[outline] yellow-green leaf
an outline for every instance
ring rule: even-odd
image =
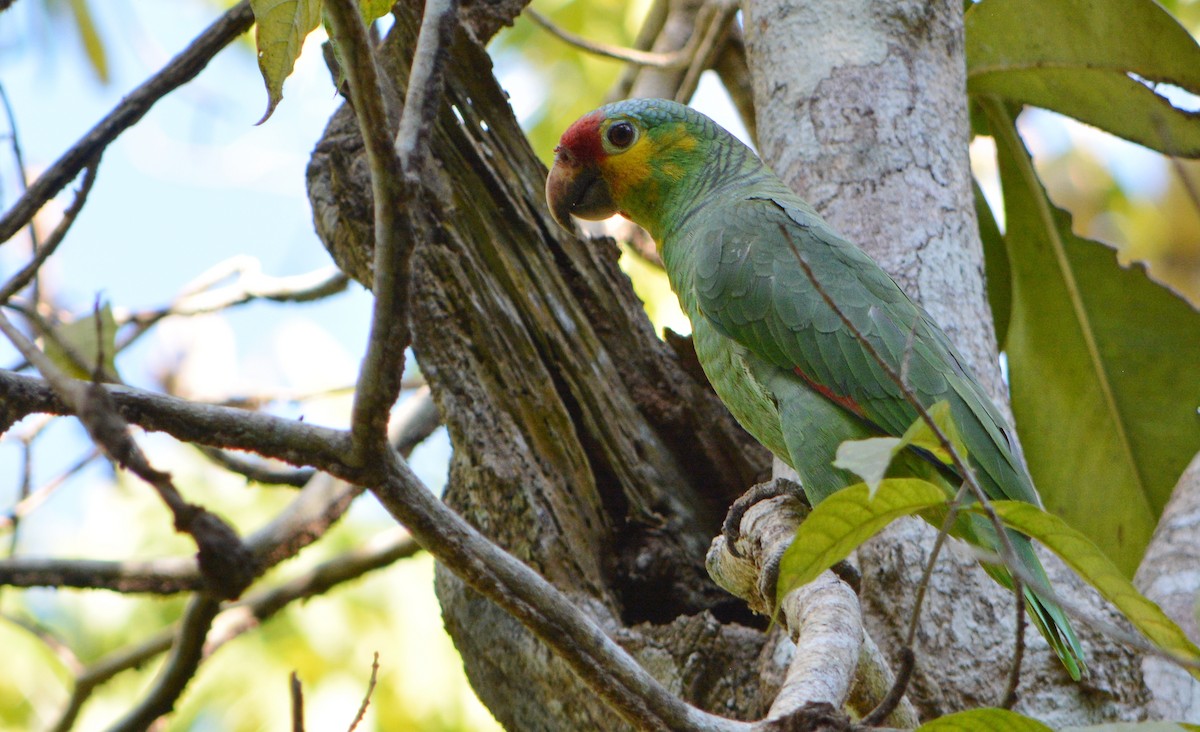
[[[1089,725],[1085,727],[1063,727],[1059,732],[1193,732],[1200,731],[1200,725],[1190,725],[1185,722],[1111,722],[1107,725]]]
[[[873,499],[869,495],[869,487],[861,483],[839,490],[818,504],[799,527],[795,538],[781,559],[776,597],[781,598],[794,589],[810,582],[822,572],[843,559],[858,546],[896,519],[947,503],[946,493],[940,488],[924,480],[904,478],[883,480]]]
[[[924,449],[946,464],[953,464],[953,458],[923,418],[918,418],[906,431],[902,438],[905,444]],[[936,403],[927,410],[930,417],[939,428],[962,460],[966,460],[968,452],[952,417],[949,402],[944,400]]]
[[[107,53],[97,27],[87,0],[70,0],[70,7],[78,34],[92,69],[101,83],[107,83],[110,78]]]
[[[1074,571],[1095,588],[1155,645],[1183,660],[1200,665],[1200,649],[1188,639],[1181,629],[1153,602],[1141,595],[1116,565],[1092,541],[1059,518],[1025,502],[1015,501],[992,501],[992,507],[1005,525],[1037,540],[1060,557]],[[1200,668],[1194,667],[1188,669],[1195,678],[1200,679]],[[983,513],[979,506],[971,506],[964,509]]]
[[[53,335],[44,339],[44,352],[64,373],[78,379],[91,379],[102,345],[104,373],[110,378],[115,376],[115,346],[116,324],[110,305],[106,304],[99,309],[100,329],[98,341],[96,314],[92,314],[56,328]]]
[[[1032,718],[1003,709],[995,708],[982,708],[947,715],[930,721],[920,726],[916,732],[1052,732],[1052,728]]]
[[[379,18],[390,12],[396,0],[360,0],[360,13],[365,24],[369,25]]]
[[[303,47],[304,41],[320,22],[322,5],[322,0],[250,0],[256,23],[255,37],[259,67],[264,79],[268,94],[268,104],[265,114],[258,124],[265,122],[271,115],[282,98],[282,89],[284,81],[291,73]]]

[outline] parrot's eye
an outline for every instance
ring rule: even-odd
[[[636,132],[632,124],[628,122],[619,122],[610,126],[607,132],[607,139],[613,146],[619,149],[624,149],[631,145],[634,141],[636,137]]]

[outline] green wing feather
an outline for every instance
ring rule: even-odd
[[[828,466],[839,430],[844,440],[862,436],[863,426],[850,427],[846,413],[830,414],[829,404],[819,405],[810,383],[855,403],[859,417],[880,432],[899,436],[917,419],[917,411],[863,343],[864,338],[895,373],[903,374],[910,391],[925,408],[946,399],[966,446],[976,475],[988,497],[1041,504],[1002,417],[948,340],[924,310],[911,301],[872,259],[837,235],[815,212],[779,184],[777,190],[733,198],[694,216],[687,224],[693,294],[682,299],[717,332],[745,350],[744,359],[773,394],[790,457],[807,465],[794,465],[805,481],[831,484],[805,486],[814,501],[847,484],[844,475]],[[1027,589],[1025,593],[1034,623],[1053,646],[1074,678],[1079,678],[1083,653],[1064,613],[1054,602]],[[1026,537],[1009,532],[1020,561],[1035,578],[1046,583],[1045,574]],[[977,543],[995,549],[997,538],[987,522],[971,522],[964,532]],[[1011,586],[1011,579],[1002,567],[987,567],[1000,583]],[[814,422],[832,426],[828,431],[812,427]],[[837,305],[837,312],[826,302],[826,296]],[[841,318],[851,321],[856,335]]]

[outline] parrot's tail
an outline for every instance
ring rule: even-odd
[[[1078,681],[1086,669],[1081,646],[1066,614],[1058,604],[1025,582],[1023,590],[1029,617],[1058,656],[1073,680]],[[1050,583],[1041,563],[1038,559],[1028,538],[1010,530],[1008,534],[1015,553],[1026,575],[1044,587],[1049,587]],[[987,572],[1001,584],[1011,589],[1013,585],[1012,577],[1006,568],[997,565],[985,564]]]

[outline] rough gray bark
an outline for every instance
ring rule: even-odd
[[[1179,625],[1192,640],[1200,643],[1200,622],[1196,613],[1197,599],[1200,595],[1200,510],[1200,455],[1197,455],[1181,477],[1166,507],[1135,577],[1135,583],[1146,596],[1160,605],[1166,614]],[[1182,669],[1161,659],[1147,658],[1142,662],[1146,683],[1153,693],[1152,714],[1154,718],[1183,720],[1193,722],[1200,720],[1200,684]]]
[[[962,3],[957,0],[905,0],[880,4],[867,0],[750,0],[745,6],[745,32],[754,84],[760,145],[764,158],[848,238],[865,248],[945,329],[1001,405],[1006,403],[983,281],[982,253],[970,190]],[[961,546],[952,546],[938,563],[918,633],[917,666],[909,696],[926,719],[962,708],[996,704],[1002,695],[1015,632],[1012,596],[1000,591]],[[1087,631],[1081,632],[1093,673],[1083,684],[1073,685],[1036,630],[1028,630],[1020,709],[1053,724],[1144,718],[1149,693],[1141,681],[1138,657]],[[899,647],[921,571],[932,547],[933,529],[912,518],[897,523],[857,552],[863,575],[862,594],[866,628],[890,655]],[[1056,562],[1049,562],[1050,577],[1070,600],[1111,621],[1115,618]]]
[[[559,230],[544,210],[544,172],[518,128],[482,48],[462,33],[447,67],[447,102],[432,138],[446,195],[455,205],[445,247],[414,241],[411,319],[415,350],[451,436],[455,451],[445,500],[477,527],[566,592],[675,692],[706,709],[745,720],[760,717],[769,705],[786,663],[744,605],[712,584],[704,571],[704,553],[731,499],[767,474],[767,454],[738,428],[686,360],[656,338],[609,244],[581,241]],[[438,591],[446,621],[478,694],[508,728],[521,730],[620,729],[627,727],[516,621],[470,591],[448,572],[438,572]],[[370,282],[370,199],[359,137],[348,108],[336,114],[313,156],[308,180],[317,228],[336,261],[360,282]],[[398,86],[388,101],[397,115],[420,9],[404,2],[396,9],[397,22],[382,50],[386,76]]]

